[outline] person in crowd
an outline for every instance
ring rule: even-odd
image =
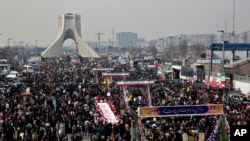
[[[147,87],[143,86],[137,86],[127,87],[127,91],[128,103],[125,102],[122,88],[115,85],[116,81],[126,79],[124,78],[113,78],[110,85],[104,84],[101,72],[94,72],[93,68],[108,67],[112,66],[115,72],[129,72],[130,76],[125,80],[155,80],[155,85],[150,88],[152,106],[196,105],[209,104],[224,104],[222,91],[216,88],[198,87],[188,82],[177,82],[170,80],[161,80],[155,69],[149,68],[142,69],[136,66],[131,72],[131,66],[117,63],[111,63],[110,61],[103,59],[93,61],[81,59],[81,64],[75,65],[70,62],[62,60],[52,60],[50,59],[42,61],[42,66],[37,72],[23,74],[20,78],[21,84],[15,84],[7,87],[1,95],[0,114],[1,126],[0,130],[1,140],[5,141],[22,141],[26,140],[35,141],[62,141],[66,140],[79,141],[86,137],[93,141],[128,141],[140,138],[137,124],[137,108],[143,106],[148,106]],[[174,117],[146,118],[141,120],[143,132],[148,141],[182,141],[182,136],[184,133],[197,139],[200,132],[204,133],[206,139],[210,135],[215,126],[216,120],[216,116],[201,116],[199,117]],[[226,116],[230,125],[249,125],[250,119],[250,113],[245,109],[245,105],[242,101],[227,103]],[[106,122],[96,102],[104,101],[109,102],[109,106],[114,106],[115,111],[113,111],[118,118],[116,123]],[[111,96],[106,95],[109,91]],[[134,133],[130,134],[133,128]],[[95,82],[98,78],[98,83]]]

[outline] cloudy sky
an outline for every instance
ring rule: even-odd
[[[203,33],[216,34],[218,29],[225,29],[225,23],[227,23],[227,31],[231,32],[233,28],[233,0],[1,0],[0,5],[0,35],[0,46],[7,45],[7,38],[13,38],[12,43],[22,41],[31,44],[35,44],[35,40],[38,40],[38,45],[46,46],[53,42],[57,35],[58,14],[59,15],[70,12],[73,13],[80,14],[82,18],[82,36],[84,40],[91,41],[97,41],[96,33],[101,32],[105,34],[101,36],[101,41],[108,41],[108,39],[112,38],[112,28],[117,32],[133,32],[138,33],[138,36],[146,39],[147,40],[168,36],[183,34],[196,34]],[[250,21],[249,12],[250,0],[235,0],[236,4],[235,21],[235,28],[236,32],[241,32],[250,30]]]

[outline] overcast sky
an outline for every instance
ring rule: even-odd
[[[181,34],[198,34],[202,33],[217,34],[217,30],[225,29],[225,22],[227,22],[227,31],[231,32],[233,28],[233,0],[1,0],[0,5],[0,35],[0,46],[7,45],[7,38],[13,38],[12,43],[15,42],[23,41],[30,44],[35,44],[35,40],[38,40],[39,45],[46,46],[53,42],[57,35],[58,14],[59,15],[70,12],[73,13],[80,14],[82,19],[81,23],[82,27],[82,39],[89,41],[97,41],[97,37],[95,34],[99,31],[105,34],[101,36],[101,41],[108,41],[109,38],[112,39],[112,29],[114,28],[115,32],[133,32],[138,33],[138,36],[148,40],[167,36],[171,36]],[[236,32],[241,32],[250,30],[250,19],[249,15],[250,11],[250,0],[235,0],[236,4],[235,21],[235,28]]]

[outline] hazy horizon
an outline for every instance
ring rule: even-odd
[[[39,1],[29,0],[24,0],[20,1],[10,0],[1,0],[0,13],[1,18],[0,27],[0,46],[6,46],[8,38],[14,38],[10,43],[23,41],[32,45],[36,44],[35,40],[38,40],[38,44],[42,46],[47,46],[53,42],[57,35],[58,16],[62,14],[68,13],[81,14],[82,36],[83,40],[88,41],[97,41],[96,33],[101,32],[105,34],[100,37],[102,41],[112,40],[112,29],[114,29],[115,33],[122,32],[131,32],[138,33],[139,37],[149,40],[167,36],[172,36],[182,34],[217,34],[217,30],[225,29],[225,23],[227,23],[227,32],[232,32],[233,28],[233,0],[147,0],[63,0],[58,1],[44,0]],[[250,0],[235,0],[235,32],[242,32],[250,30],[250,18],[246,17],[250,10],[248,7],[250,4]]]

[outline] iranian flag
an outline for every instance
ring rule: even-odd
[[[225,87],[226,81],[226,76],[225,72],[221,72],[221,82],[219,87],[221,88]]]
[[[226,76],[225,72],[221,72],[221,83],[225,83]]]

